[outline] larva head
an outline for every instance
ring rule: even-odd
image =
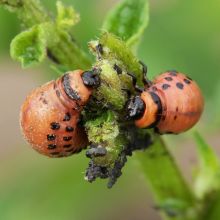
[[[131,98],[128,103],[127,106],[127,115],[129,119],[134,119],[137,127],[144,128],[152,126],[159,120],[157,115],[160,115],[161,107],[161,102],[158,96],[152,92],[149,92],[143,91],[140,96],[136,96]]]
[[[52,157],[62,157],[71,155],[86,147],[88,143],[88,139],[86,134],[84,128],[79,125],[81,111],[91,95],[92,90],[92,86],[97,83],[98,79],[90,72],[85,72],[78,70],[66,74],[62,77],[55,81],[52,81],[32,91],[30,95],[26,99],[22,106],[20,116],[21,128],[25,138],[33,147],[37,151],[42,154]],[[87,79],[86,84],[89,78],[93,78],[95,82],[91,79],[87,85],[84,84],[83,78]]]

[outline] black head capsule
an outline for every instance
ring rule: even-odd
[[[131,98],[128,102],[126,107],[127,113],[126,118],[128,119],[132,119],[136,120],[140,119],[143,115],[145,111],[146,106],[144,102],[141,98],[140,96],[135,96]]]
[[[85,85],[89,87],[97,88],[100,84],[100,79],[99,75],[97,71],[86,71],[82,74],[82,78],[84,85]]]

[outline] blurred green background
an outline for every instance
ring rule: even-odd
[[[0,92],[1,108],[0,123],[1,127],[0,158],[0,220],[24,220],[28,219],[35,220],[92,220],[113,219],[140,220],[148,219],[155,220],[160,219],[158,214],[154,209],[155,204],[151,201],[151,195],[148,189],[146,180],[135,157],[130,158],[123,171],[123,175],[111,190],[106,189],[106,181],[98,181],[92,184],[87,183],[83,178],[88,161],[83,153],[69,158],[61,159],[49,159],[37,154],[23,140],[19,127],[19,108],[28,92],[35,87],[47,81],[49,74],[51,77],[51,71],[47,63],[40,67],[22,70],[19,64],[11,60],[9,56],[9,48],[10,42],[20,29],[19,23],[15,15],[0,8]],[[220,106],[220,31],[219,23],[220,17],[220,5],[219,0],[206,1],[202,0],[150,0],[150,24],[144,35],[138,52],[139,58],[148,65],[150,77],[169,69],[176,69],[189,75],[197,81],[203,90],[206,101],[206,106],[204,115],[197,128],[218,152],[220,116],[219,112]],[[81,21],[75,28],[75,37],[87,51],[87,42],[99,36],[100,28],[107,12],[118,0],[92,0],[88,1],[74,0],[63,0],[63,2],[74,5],[81,15]],[[186,134],[166,137],[168,143],[187,179],[191,184],[190,172],[196,161],[195,152],[195,145],[190,132]],[[55,1],[41,0],[50,10],[55,10]]]

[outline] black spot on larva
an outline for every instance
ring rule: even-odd
[[[60,124],[56,122],[52,122],[50,125],[52,130],[59,130],[60,128]]]
[[[164,114],[161,118],[161,120],[165,121],[166,117]]]
[[[184,87],[184,85],[183,84],[178,82],[179,83],[176,83],[177,88],[181,89],[181,91]]]
[[[80,101],[81,99],[79,95],[76,90],[74,90],[71,86],[70,78],[68,73],[66,74],[62,77],[62,82],[64,90],[68,97],[73,100],[77,100]]]
[[[47,136],[47,140],[50,141],[52,141],[56,139],[56,135],[52,134],[48,134]]]
[[[155,93],[157,91],[157,87],[153,86],[152,89]]]
[[[48,146],[48,150],[49,148],[51,150],[56,148],[56,145],[54,144],[49,144]]]
[[[55,91],[57,87],[57,86],[55,81],[54,80],[53,87]]]
[[[115,63],[113,69],[114,67],[114,69],[117,73],[118,74],[122,74],[122,69],[116,64]]]
[[[170,81],[174,80],[173,79],[172,77],[165,77],[165,80]]]
[[[163,90],[165,90],[169,88],[171,86],[168,84],[163,84],[162,87]]]
[[[169,70],[169,75],[173,76],[177,76],[177,73],[179,73],[175,70],[171,70],[170,72]]]
[[[70,126],[67,126],[66,129],[67,132],[73,132],[74,130],[74,128]]]
[[[184,79],[184,81],[186,84],[190,84],[192,82],[188,79]]]
[[[179,110],[178,106],[177,108],[176,106],[176,112],[180,111]]]
[[[57,89],[56,91],[56,95],[59,97],[60,97],[60,93]]]
[[[49,103],[47,101],[44,97],[44,93],[41,93],[41,97],[39,98],[40,102],[41,100],[43,104],[47,105]]]
[[[63,146],[64,148],[68,148],[72,146],[71,144],[68,144]]]
[[[59,155],[61,153],[59,152],[52,152],[49,154],[54,155]]]
[[[63,121],[70,121],[71,117],[71,114],[69,112],[65,114]]]
[[[46,106],[48,103],[46,99],[43,99],[42,101]]]
[[[72,136],[67,136],[69,137],[63,137],[63,140],[66,141],[70,141],[72,138]]]
[[[175,121],[177,119],[177,115],[175,115],[174,118]]]

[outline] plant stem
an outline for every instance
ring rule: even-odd
[[[91,67],[91,61],[87,54],[79,47],[77,43],[74,39],[72,35],[67,31],[58,31],[58,30],[54,32],[54,38],[57,39],[56,45],[48,45],[48,56],[52,61],[56,63],[64,66],[70,69],[87,69]],[[54,22],[54,19],[50,16],[48,12],[42,5],[39,0],[0,0],[0,5],[6,6],[9,9],[16,12],[18,16],[22,23],[23,28],[26,29],[38,24],[46,22]]]
[[[144,152],[137,153],[137,157],[151,187],[158,209],[165,212],[167,214],[163,219],[176,219],[180,220],[197,219],[194,217],[196,214],[196,210],[192,210],[195,206],[195,199],[190,189],[183,178],[183,177],[167,147],[161,137],[156,137],[152,146]]]

